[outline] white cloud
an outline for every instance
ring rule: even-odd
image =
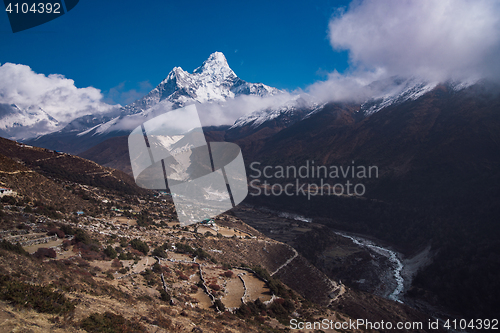
[[[467,80],[487,77],[498,78],[500,73],[500,2],[495,0],[368,0],[353,2],[347,11],[339,11],[329,22],[329,39],[335,50],[348,50],[355,75],[365,71],[375,72],[382,76],[419,77],[430,81]]]
[[[379,90],[375,91],[373,86],[369,84],[384,77],[384,73],[381,70],[373,72],[367,71],[359,71],[349,74],[341,74],[336,71],[329,74],[327,80],[314,83],[307,88],[308,93],[313,96],[320,102],[336,101],[361,102],[370,98],[379,93]]]
[[[233,99],[229,99],[224,103],[220,104],[216,103],[208,103],[197,105],[198,110],[201,122],[203,126],[214,125],[225,125],[232,124],[240,117],[256,111],[274,108],[282,106],[295,97],[287,92],[283,92],[272,96],[263,97],[250,95],[242,95],[238,96]]]
[[[55,74],[47,75],[34,73],[29,66],[9,63],[5,63],[0,68],[0,103],[15,104],[21,108],[27,108],[34,105],[41,108],[55,119],[62,123],[68,122],[76,118],[87,114],[104,112],[109,110],[114,107],[101,101],[103,97],[100,90],[92,87],[82,88],[78,88],[74,85],[74,81],[61,75]]]

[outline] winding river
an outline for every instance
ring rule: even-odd
[[[381,246],[373,241],[358,235],[354,235],[331,229],[336,234],[352,241],[357,246],[362,247],[370,251],[386,258],[388,262],[390,270],[385,271],[386,275],[391,281],[389,290],[380,296],[393,300],[400,303],[404,303],[403,299],[405,288],[410,285],[412,276],[417,269],[426,265],[432,260],[432,254],[430,245],[420,253],[409,259],[405,259],[403,264],[403,256],[399,253],[388,248]],[[313,222],[313,219],[302,215],[279,211],[263,207],[251,207],[253,208],[282,218],[305,222]],[[442,318],[450,318],[450,315],[439,311],[432,307],[428,307],[425,312],[435,319],[438,319],[442,323],[444,322]],[[420,302],[420,306],[428,306]],[[406,304],[412,306],[411,301]],[[448,330],[453,333],[458,331]]]
[[[392,250],[388,249],[376,244],[372,241],[356,235],[350,235],[340,231],[332,230],[332,231],[341,236],[349,239],[358,246],[363,247],[380,255],[388,259],[392,270],[392,276],[395,282],[395,288],[390,294],[385,297],[398,302],[403,303],[402,299],[405,281],[402,274],[404,266],[399,254]],[[301,215],[270,209],[262,206],[260,207],[252,207],[260,211],[272,214],[283,218],[306,222],[313,222],[313,219]]]
[[[341,232],[335,231],[335,233],[343,237],[347,238],[351,240],[357,245],[371,250],[387,258],[391,262],[393,270],[393,275],[396,282],[396,287],[393,291],[388,297],[389,299],[402,303],[404,302],[400,298],[404,289],[404,280],[402,276],[403,265],[402,261],[398,258],[398,254],[393,251],[375,244],[371,241],[357,236],[352,236]]]

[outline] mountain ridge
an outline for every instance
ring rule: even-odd
[[[190,74],[179,67],[174,67],[164,80],[160,83],[145,96],[120,109],[119,113],[115,110],[105,115],[79,117],[73,121],[60,131],[25,141],[27,143],[52,149],[61,150],[71,153],[80,153],[105,140],[116,136],[125,135],[131,130],[145,121],[165,112],[191,104],[214,103],[223,103],[236,97],[244,95],[264,97],[273,96],[284,92],[261,83],[250,83],[238,78],[229,66],[225,57],[221,52],[215,52],[199,67]]]

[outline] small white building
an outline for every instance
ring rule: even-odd
[[[17,194],[16,192],[9,188],[0,187],[0,197],[7,196],[16,196]]]

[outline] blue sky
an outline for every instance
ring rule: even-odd
[[[221,51],[226,55],[229,64],[239,77],[250,82],[261,82],[278,88],[291,90],[305,87],[326,77],[326,73],[336,70],[342,73],[348,66],[348,51],[334,51],[328,37],[328,24],[332,16],[339,8],[348,6],[350,1],[334,1],[320,0],[307,4],[301,1],[174,1],[153,0],[144,2],[124,0],[82,0],[73,10],[59,18],[37,27],[13,34],[10,28],[6,13],[0,14],[0,63],[10,62],[28,65],[33,71],[47,75],[57,73],[74,80],[77,87],[93,86],[101,90],[109,100],[124,104],[148,91],[166,77],[172,67],[179,66],[190,72],[197,67],[214,51]]]

